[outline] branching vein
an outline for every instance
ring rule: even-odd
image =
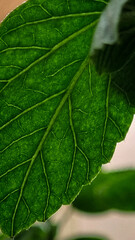
[[[25,114],[34,109],[40,106],[50,100],[63,94],[66,90],[64,90],[60,92],[56,94],[55,94],[50,97],[47,98],[41,102],[40,102],[25,110],[19,114],[17,115],[9,121],[2,126],[1,125],[0,130],[4,129],[6,127],[14,121]]]
[[[36,130],[32,132],[17,139],[13,141],[3,149],[0,151],[0,153],[2,153],[12,146],[13,144],[17,143],[22,140],[33,135],[34,134],[40,131],[45,129],[45,127],[43,127],[41,128]]]
[[[0,90],[0,94],[1,93],[8,87],[10,83],[28,71],[37,64],[48,57],[61,47],[76,37],[82,33],[86,31],[97,23],[97,20],[88,25],[84,27],[78,31],[74,33],[68,37],[66,38],[62,41],[54,46],[51,50],[41,57],[37,59],[37,60],[32,63],[27,67],[21,71],[16,75],[10,79],[6,85]]]
[[[46,22],[54,20],[64,19],[69,18],[84,17],[94,15],[99,15],[102,13],[100,12],[87,12],[85,13],[72,14],[61,16],[56,16],[48,18],[41,20],[39,20],[31,22],[26,22],[26,23],[19,26],[13,29],[11,29],[2,35],[1,34],[1,38],[5,35],[9,34],[11,32],[16,31],[16,30],[24,27],[28,25],[33,25]]]
[[[74,149],[72,161],[70,173],[67,183],[66,190],[67,191],[65,192],[66,194],[69,188],[70,182],[72,178],[74,167],[76,155],[77,145],[77,141],[75,132],[73,124],[72,115],[72,108],[71,99],[69,95],[69,112],[70,126],[72,131],[74,142]]]
[[[42,149],[43,144],[45,141],[48,135],[51,130],[53,125],[55,122],[63,106],[67,100],[71,93],[78,79],[81,75],[86,67],[89,61],[89,57],[87,55],[87,57],[81,65],[78,71],[71,81],[67,90],[56,110],[50,121],[50,122],[39,144],[34,154],[27,170],[23,181],[21,187],[20,193],[14,210],[12,220],[11,235],[13,238],[14,234],[14,224],[16,215],[20,202],[22,198],[23,193],[27,180],[33,165],[37,157],[41,151]]]

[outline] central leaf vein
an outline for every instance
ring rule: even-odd
[[[89,57],[88,55],[81,65],[79,69],[71,81],[67,90],[56,110],[50,121],[50,122],[39,144],[33,156],[22,183],[20,193],[15,207],[12,219],[11,234],[12,238],[14,235],[14,223],[17,211],[22,197],[25,185],[31,170],[36,158],[37,158],[38,154],[41,152],[42,148],[43,145],[47,137],[61,110],[71,93],[75,85],[79,78],[82,74],[87,65],[88,65],[89,61]]]

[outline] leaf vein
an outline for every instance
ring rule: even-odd
[[[17,143],[23,139],[33,135],[34,134],[44,129],[45,129],[45,127],[41,127],[43,128],[40,128],[36,130],[34,130],[34,131],[19,138],[13,141],[3,149],[0,151],[0,153],[2,153],[12,146],[13,144]]]
[[[14,193],[20,190],[18,189],[16,189],[6,195],[1,201],[0,199],[0,203],[2,203],[4,201]]]
[[[121,138],[124,139],[123,133],[122,132],[120,128],[116,122],[116,121],[113,120],[112,117],[109,116],[110,121],[112,122],[119,133]]]
[[[70,66],[71,66],[76,63],[81,61],[81,59],[77,59],[79,60],[76,60],[66,65],[65,65],[53,73],[45,77],[53,77],[63,70],[64,69],[69,67]]]
[[[1,38],[3,41],[2,37],[10,33],[11,32],[15,31],[28,25],[33,25],[46,22],[49,21],[62,19],[69,18],[80,17],[84,17],[92,15],[99,15],[102,13],[100,12],[85,12],[87,13],[72,14],[61,16],[54,16],[50,18],[39,20],[31,22],[26,22],[26,23],[19,26],[13,29],[11,29],[5,33],[1,35]]]
[[[8,51],[24,50],[28,50],[32,49],[37,50],[51,50],[51,48],[36,46],[31,46],[25,47],[27,46],[23,47],[9,47],[5,49],[0,51],[0,54]],[[21,69],[23,68],[16,66]]]
[[[56,97],[58,97],[58,96],[63,94],[66,90],[64,90],[51,96],[47,98],[41,102],[40,102],[25,110],[19,114],[17,115],[9,121],[0,127],[0,130],[4,129],[6,127],[11,123],[20,117],[32,110],[40,106],[50,100]]]
[[[36,60],[27,67],[20,72],[9,80],[7,84],[0,90],[0,93],[2,93],[8,86],[11,82],[20,76],[25,73],[41,61],[48,57],[61,47],[76,37],[82,33],[86,31],[97,23],[97,20],[84,27],[78,31],[72,34],[63,40],[59,43],[54,46],[50,51]]]
[[[74,149],[72,161],[70,172],[69,177],[68,179],[65,193],[67,194],[68,188],[69,190],[69,187],[73,174],[74,167],[75,163],[76,153],[77,145],[77,141],[75,132],[72,118],[72,105],[70,95],[69,98],[69,113],[70,125],[73,136],[74,142]]]
[[[106,101],[106,113],[104,125],[102,138],[101,145],[102,156],[106,158],[107,159],[104,153],[104,145],[105,137],[107,126],[109,114],[109,98],[110,90],[111,80],[111,76],[110,74],[109,78],[107,90]]]
[[[67,91],[60,102],[60,103],[57,108],[54,114],[51,119],[47,129],[46,130],[35,152],[33,156],[29,166],[26,173],[23,181],[21,187],[20,195],[19,196],[15,207],[12,219],[11,234],[12,238],[14,235],[14,223],[17,211],[21,200],[24,188],[29,175],[36,158],[37,158],[38,155],[42,148],[42,146],[50,131],[53,125],[61,110],[63,106],[67,100],[71,93],[78,79],[83,72],[87,65],[89,61],[89,58],[88,55],[80,67],[78,71],[71,81],[67,90]]]
[[[44,222],[46,219],[46,214],[49,203],[50,195],[51,191],[50,190],[49,181],[46,170],[45,163],[43,157],[42,150],[41,153],[41,162],[42,160],[43,171],[44,173],[47,186],[47,196],[46,205],[44,211]]]
[[[0,176],[0,179],[7,175],[9,173],[13,171],[19,167],[31,161],[31,159],[29,159],[23,162],[8,170]]]

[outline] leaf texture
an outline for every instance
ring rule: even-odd
[[[70,204],[81,189],[83,185],[88,184],[99,172],[102,164],[110,161],[117,142],[123,140],[131,123],[133,116],[133,110],[129,105],[125,94],[111,80],[111,76],[105,75],[99,76],[89,58],[89,53],[93,32],[101,12],[106,5],[105,1],[85,0],[74,0],[70,1],[53,0],[49,1],[41,0],[29,0],[10,14],[1,25],[0,30],[0,217],[0,225],[4,233],[12,237],[23,229],[27,228],[37,220],[44,221],[48,218],[63,204]]]

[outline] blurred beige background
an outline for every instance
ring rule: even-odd
[[[0,0],[0,21],[2,21],[11,11],[22,3],[26,1],[22,0],[24,1],[20,0]]]
[[[85,233],[90,233],[103,234],[111,240],[135,240],[135,213],[130,214],[126,213],[127,214],[116,212],[111,211],[104,214],[90,215],[86,215],[82,213],[78,213],[77,211],[73,211],[69,220],[56,240],[62,240],[68,236]],[[135,118],[125,140],[121,143],[117,144],[116,150],[110,164],[105,164],[104,169],[109,170],[118,169],[125,168],[123,169],[131,168],[135,168]],[[25,1],[19,0],[0,0],[0,22],[15,8],[19,5]],[[53,217],[54,221],[57,221],[64,213],[67,214],[67,207],[62,207]],[[54,0],[49,0],[52,1]]]

